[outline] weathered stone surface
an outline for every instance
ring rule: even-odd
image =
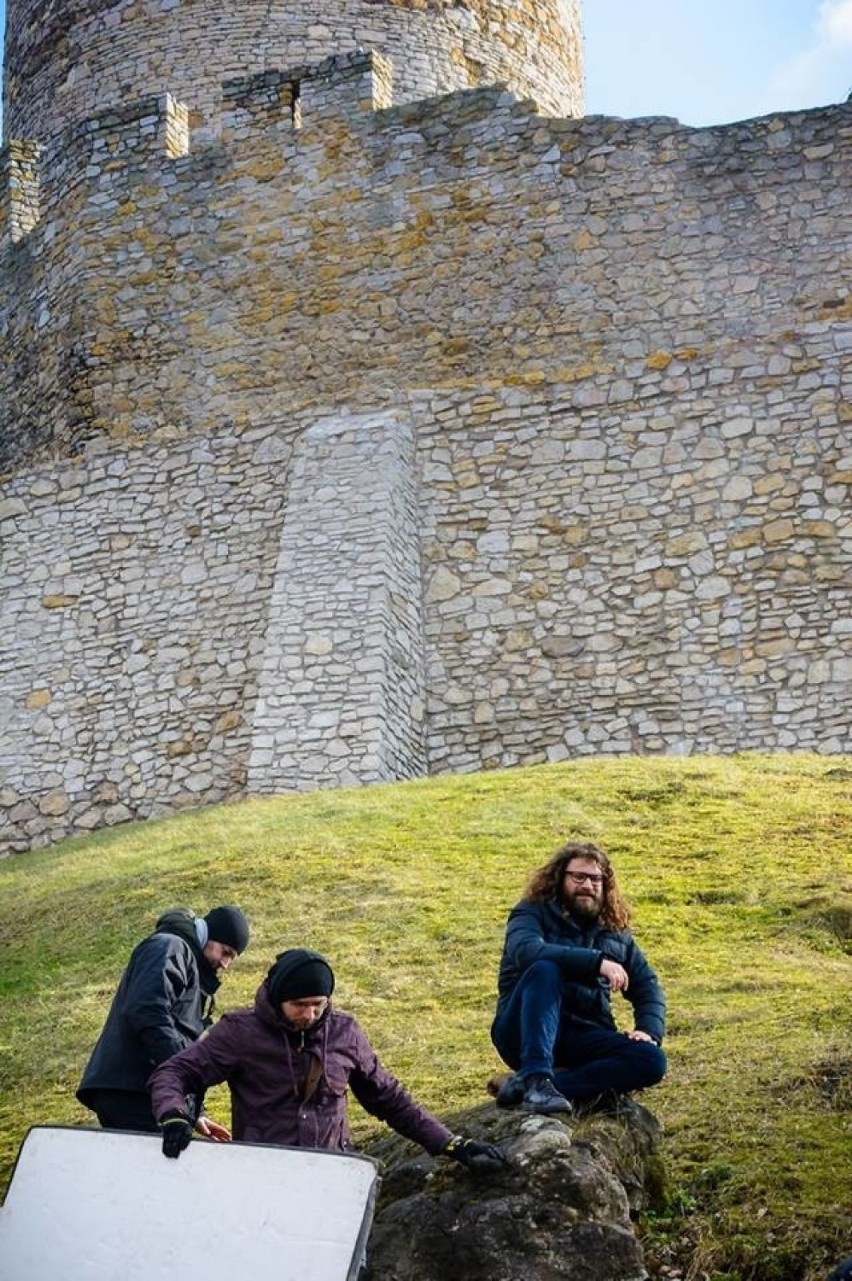
[[[40,812],[47,816],[60,816],[66,813],[70,806],[68,797],[63,790],[57,789],[40,798],[38,805]]]
[[[632,1227],[631,1214],[645,1208],[661,1206],[663,1194],[662,1164],[658,1148],[659,1130],[652,1115],[634,1103],[629,1119],[595,1115],[571,1121],[500,1112],[491,1104],[452,1119],[452,1128],[501,1145],[509,1162],[503,1171],[473,1174],[444,1160],[410,1156],[410,1147],[394,1137],[380,1141],[368,1151],[384,1163],[383,1182],[369,1249],[370,1277],[377,1281],[519,1281],[639,1281],[646,1277],[641,1248]]]
[[[30,138],[40,129],[53,133],[69,120],[99,112],[103,118],[119,124],[125,101],[152,93],[152,85],[168,84],[191,109],[197,127],[213,128],[225,80],[233,128],[271,108],[289,120],[293,100],[277,91],[276,71],[262,72],[246,85],[232,79],[258,68],[298,68],[359,47],[382,50],[395,61],[393,85],[396,101],[414,100],[474,85],[505,83],[520,97],[533,97],[548,110],[568,115],[582,111],[582,44],[579,0],[469,0],[464,7],[438,0],[316,0],[271,9],[260,0],[243,0],[240,6],[223,12],[220,6],[195,0],[190,12],[174,0],[160,0],[155,10],[129,8],[116,2],[101,4],[94,13],[78,0],[64,0],[48,22],[34,0],[9,0],[7,14],[9,67],[5,89],[6,132],[13,138]],[[149,130],[156,128],[156,114],[151,110],[146,122]]]

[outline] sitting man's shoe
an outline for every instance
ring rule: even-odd
[[[644,1116],[644,1109],[629,1094],[616,1094],[610,1114],[626,1122],[637,1122],[642,1123]]]
[[[496,1105],[501,1108],[512,1108],[517,1106],[522,1102],[525,1092],[525,1084],[520,1075],[514,1073],[508,1075],[500,1082],[495,1098]]]
[[[572,1103],[555,1088],[552,1078],[543,1074],[535,1074],[526,1079],[521,1108],[524,1111],[541,1114],[571,1114],[574,1110]]]
[[[587,1100],[580,1105],[578,1110],[584,1114],[595,1114],[617,1118],[626,1122],[637,1121],[641,1124],[646,1111],[629,1095],[620,1093],[613,1090],[607,1090],[592,1098]]]

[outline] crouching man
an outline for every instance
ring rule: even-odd
[[[121,978],[105,1024],[94,1049],[77,1092],[78,1100],[95,1113],[102,1126],[115,1129],[157,1132],[156,1118],[152,1115],[147,1080],[153,1068],[199,1038],[213,1022],[214,998],[223,976],[249,943],[249,925],[243,912],[233,905],[222,905],[200,917],[182,907],[167,912],[158,919],[155,931],[136,946]],[[224,1140],[228,1135],[203,1115],[196,1120],[199,1131],[208,1137]],[[200,1095],[192,1107],[194,1115],[201,1101]]]
[[[332,1006],[335,979],[330,965],[320,954],[306,949],[282,951],[258,990],[253,1007],[225,1015],[206,1037],[158,1067],[149,1080],[153,1111],[163,1129],[163,1153],[177,1158],[191,1140],[192,1126],[186,1099],[224,1081],[231,1093],[233,1138],[240,1140],[307,1148],[345,1151],[350,1148],[347,1097],[349,1088],[365,1110],[435,1155],[445,1155],[474,1170],[500,1167],[505,1158],[495,1146],[456,1135],[416,1102],[395,1077],[383,1067],[355,1017]]]

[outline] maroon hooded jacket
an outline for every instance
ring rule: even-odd
[[[340,1150],[350,1148],[346,1094],[349,1088],[364,1109],[434,1154],[442,1150],[453,1133],[417,1103],[391,1073],[383,1067],[355,1017],[328,1007],[319,1021],[304,1031],[291,1029],[271,1004],[265,980],[256,994],[254,1007],[225,1015],[205,1037],[158,1066],[148,1081],[154,1115],[158,1119],[173,1108],[186,1112],[186,1094],[202,1095],[205,1089],[225,1081],[231,1093],[233,1139],[300,1147]]]

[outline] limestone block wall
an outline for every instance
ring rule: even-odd
[[[41,0],[7,0],[4,115],[5,137],[49,139],[68,124],[129,99],[170,92],[187,104],[195,127],[217,130],[221,82],[231,77],[321,61],[329,55],[362,49],[376,50],[393,60],[396,101],[405,101],[469,87],[505,82],[519,97],[532,96],[546,112],[578,116],[582,110],[583,80],[580,0],[309,0],[275,5],[253,0],[230,6],[207,0],[184,4],[171,0],[59,0],[48,6]]]
[[[4,553],[0,618],[0,848],[19,849],[43,844],[67,833],[244,794],[258,676],[266,648],[267,619],[294,432],[291,424],[267,423],[251,430],[141,451],[119,450],[92,456],[76,467],[47,465],[14,478],[0,497],[0,532]]]
[[[434,102],[392,105],[386,60],[357,53],[306,72],[272,71],[228,85],[216,140],[197,138],[184,105],[166,93],[102,112],[51,143],[7,150],[0,269],[0,445],[3,451],[0,820],[7,848],[23,848],[72,830],[246,792],[551,759],[591,752],[781,749],[849,750],[852,332],[848,203],[852,109],[849,105],[700,131],[673,122],[548,119],[499,90],[466,91]]]
[[[560,402],[529,387],[411,395],[407,413],[333,414],[142,449],[111,445],[73,468],[47,465],[13,479],[0,502],[0,530],[5,556],[0,615],[0,850],[28,849],[75,831],[246,794],[559,759],[591,753],[727,751],[764,748],[850,752],[852,523],[849,515],[852,445],[842,423],[819,422],[819,392],[804,373],[774,415],[749,415],[742,406],[767,375],[759,364],[735,367],[736,402],[721,383],[714,395],[673,361],[673,376],[685,380],[676,421],[653,396],[628,420],[615,409],[589,405],[568,385]],[[819,325],[789,359],[813,361],[822,338]],[[634,370],[638,386],[651,376],[643,363]]]
[[[0,531],[5,553],[0,619],[0,852],[35,847],[72,832],[242,795],[406,777],[427,772],[415,442],[410,422],[402,414],[354,415],[341,412],[315,421],[280,423],[142,450],[112,447],[72,469],[48,466],[17,476],[0,499]]]
[[[264,421],[270,404],[298,413],[319,402],[394,406],[409,389],[473,386],[579,384],[593,404],[616,399],[624,414],[655,391],[674,402],[680,390],[668,366],[676,356],[714,385],[750,349],[775,358],[766,376],[780,385],[796,363],[783,353],[787,337],[816,322],[833,335],[848,332],[849,105],[705,131],[668,121],[550,120],[494,90],[470,91],[433,103],[369,110],[387,100],[380,59],[350,62],[341,78],[323,74],[302,82],[300,117],[281,88],[264,99],[268,77],[259,79],[254,106],[232,103],[222,141],[195,145],[180,132],[179,106],[166,97],[97,117],[71,132],[41,171],[39,220],[26,235],[6,242],[0,310],[0,464],[12,469],[36,451],[75,452],[104,434],[123,439],[205,431],[233,421]],[[845,405],[833,337],[830,370],[810,369],[837,414]],[[642,359],[649,362],[640,397],[628,369]]]
[[[784,358],[801,370],[766,402],[773,360],[744,347],[716,383],[681,359],[667,366],[679,389],[676,404],[656,394],[655,377],[641,358],[628,371],[641,404],[623,415],[617,398],[589,405],[580,389],[567,387],[558,401],[511,389],[473,399],[423,396],[417,415],[423,459],[423,537],[429,770],[436,773],[562,759],[590,753],[688,753],[788,748],[847,753],[852,747],[849,700],[852,684],[852,506],[852,439],[847,425],[825,410],[825,388],[810,374],[831,356],[831,336],[819,324],[786,345]]]
[[[420,560],[414,439],[410,422],[397,413],[368,416],[339,415],[314,422],[300,439],[293,465],[266,635],[266,645],[253,724],[247,788],[254,793],[372,782],[421,775],[426,771]]]

